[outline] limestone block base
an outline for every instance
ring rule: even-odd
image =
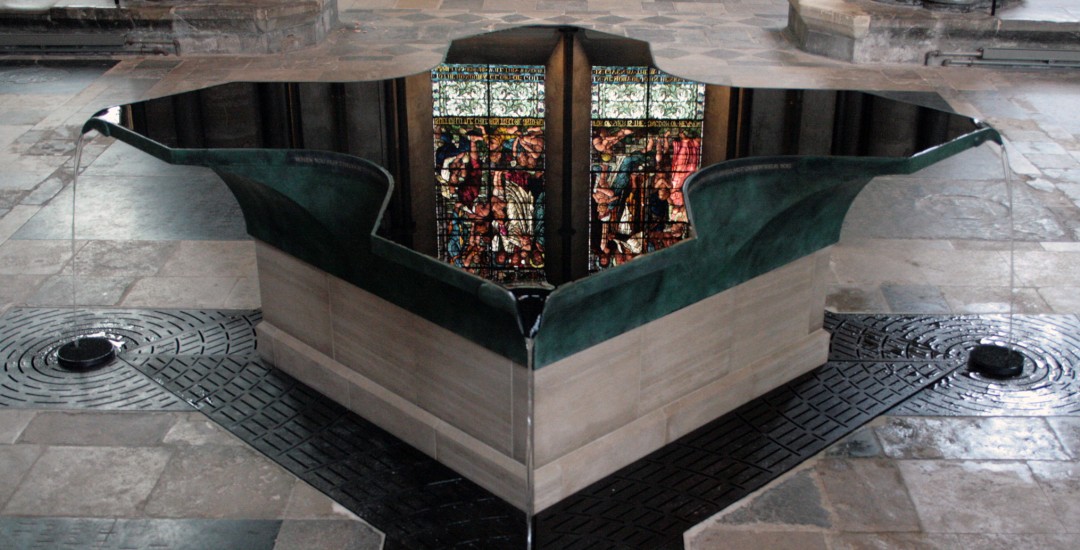
[[[535,371],[534,393],[535,503],[539,511],[760,395],[826,362],[830,335],[822,329],[829,250],[825,249]]]
[[[534,506],[538,512],[635,460],[826,361],[829,335],[822,329],[828,250],[823,250],[530,373],[528,369],[428,321],[262,243],[256,243],[264,319],[258,327],[260,352],[269,362],[522,509],[528,504],[527,469],[529,387],[532,383]]]

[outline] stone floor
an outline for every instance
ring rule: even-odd
[[[1008,311],[1013,286],[1015,312],[1080,314],[1080,154],[1080,71],[848,65],[798,52],[785,39],[786,0],[666,1],[576,0],[341,0],[341,27],[320,47],[281,55],[123,58],[114,66],[81,67],[52,62],[27,65],[0,64],[0,291],[0,313],[16,305],[239,308],[259,307],[252,251],[236,206],[221,183],[204,171],[166,166],[100,136],[86,143],[76,198],[74,245],[71,236],[72,159],[78,127],[101,107],[233,80],[339,80],[394,76],[425,70],[439,61],[449,38],[525,24],[576,24],[650,41],[661,69],[715,83],[749,86],[900,90],[937,93],[961,113],[987,120],[1005,134],[1012,179],[1003,178],[999,152],[988,146],[913,175],[878,179],[856,200],[834,254],[828,308],[846,312],[983,313]],[[951,548],[1074,547],[1080,503],[1080,423],[1074,418],[966,418],[886,417],[735,507],[696,527],[685,538],[691,548]],[[379,547],[379,534],[262,457],[207,424],[194,413],[0,410],[0,532],[11,533],[20,520],[58,518],[107,537],[132,520],[145,532],[184,532],[174,521],[220,521],[223,529],[264,529],[276,534],[278,547]],[[996,514],[1007,504],[1024,514]],[[228,521],[273,522],[240,525]]]
[[[381,533],[196,412],[66,411],[8,409],[0,411],[0,527],[8,548],[222,548],[233,547],[289,549],[332,548],[381,548]]]
[[[1069,0],[1042,0],[1038,2],[1022,2],[1014,4],[1006,8],[998,8],[1000,18],[1027,21],[1074,22],[1080,19],[1080,6]],[[999,0],[998,5],[1003,5],[1006,3]]]
[[[1080,454],[1080,419],[1073,417],[1025,418],[958,418],[885,416],[878,419],[781,479],[688,532],[685,537],[688,549],[862,549],[905,548],[933,549],[1016,548],[1063,549],[1076,548],[1080,503],[1080,481],[1075,460]]]

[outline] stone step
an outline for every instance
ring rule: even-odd
[[[191,54],[277,53],[315,45],[324,38],[338,18],[336,0],[163,0],[120,0],[119,7],[111,0],[9,0],[0,3],[0,51],[35,52],[53,52],[62,51]]]
[[[856,63],[927,63],[935,60],[939,55],[957,52],[977,52],[987,49],[1063,50],[1072,49],[1080,42],[1080,20],[1058,19],[1016,19],[1005,16],[1003,11],[994,16],[980,11],[968,13],[925,9],[917,6],[892,5],[870,0],[790,0],[788,30],[801,49],[813,53]]]

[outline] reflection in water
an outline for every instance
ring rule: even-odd
[[[622,264],[640,255],[665,248],[688,237],[690,225],[683,198],[682,186],[689,175],[700,168],[706,85],[675,77],[647,67],[596,67],[592,69],[591,152],[591,201],[589,231],[589,271],[593,272]]]
[[[973,120],[944,112],[937,96],[904,94],[898,99],[855,91],[754,89],[692,83],[657,71],[641,43],[591,32],[571,33],[579,48],[562,47],[569,35],[551,28],[535,28],[456,42],[445,64],[428,73],[382,81],[339,83],[234,83],[123,106],[123,125],[168,146],[191,148],[294,148],[344,152],[377,162],[395,177],[395,190],[379,231],[385,237],[493,280],[509,284],[545,281],[557,285],[675,243],[691,234],[681,189],[690,173],[703,166],[738,158],[781,155],[906,157],[976,129]]]
[[[544,100],[545,67],[541,66],[449,64],[437,67],[432,73],[432,86],[435,166],[437,247],[439,258],[488,279],[502,283],[536,282],[545,280],[545,143]]]

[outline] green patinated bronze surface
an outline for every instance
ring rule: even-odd
[[[526,334],[520,325],[515,298],[506,288],[375,235],[392,188],[391,175],[373,163],[341,153],[271,149],[198,150],[169,148],[120,126],[95,118],[85,124],[83,131],[95,130],[123,141],[168,163],[209,167],[221,176],[238,200],[251,236],[431,321],[516,362],[540,368],[829,246],[838,240],[843,219],[857,194],[875,175],[911,173],[989,140],[1002,141],[995,130],[985,127],[908,158],[852,157],[767,157],[729,161],[703,169],[686,181],[685,193],[696,237],[622,265],[558,287],[547,299],[529,360]]]
[[[374,235],[391,192],[392,180],[387,172],[371,162],[341,153],[271,149],[239,149],[201,150],[168,148],[125,128],[100,119],[91,119],[83,127],[118,139],[171,164],[210,167],[225,181],[240,205],[250,235],[301,260],[455,332],[521,364],[527,364],[526,345],[518,326],[516,300],[506,288]]]
[[[614,268],[559,287],[548,298],[535,344],[535,365],[547,365],[836,243],[846,214],[858,193],[877,175],[911,173],[991,139],[1000,143],[1000,137],[994,129],[984,128],[908,158],[842,157],[765,157],[724,162],[702,169],[687,180],[685,191],[695,237]]]

